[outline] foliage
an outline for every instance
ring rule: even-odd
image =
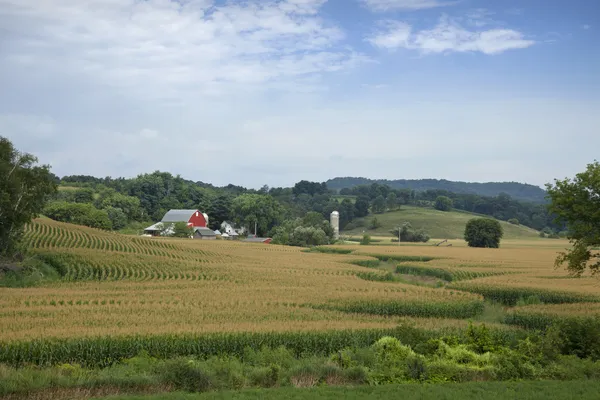
[[[359,196],[354,204],[354,209],[355,207],[354,213],[356,217],[364,217],[368,215],[369,211],[369,198],[365,196]]]
[[[56,191],[56,185],[47,165],[37,166],[37,158],[30,154],[19,152],[8,139],[0,136],[0,256],[13,256],[18,250],[19,243],[22,237],[24,226],[34,218],[38,216],[49,196]]]
[[[414,230],[409,222],[404,222],[401,226],[390,231],[391,234],[396,238],[398,238],[398,234],[400,234],[400,241],[405,242],[428,242],[430,239],[429,235],[422,230]]]
[[[313,196],[316,194],[325,194],[327,191],[327,187],[325,183],[312,182],[303,180],[294,185],[292,191],[295,196],[298,196],[302,194],[307,194]]]
[[[112,206],[108,206],[103,209],[106,211],[107,215],[111,222],[111,226],[113,230],[118,230],[124,228],[127,224],[127,216],[122,209],[113,207]]]
[[[381,227],[382,225],[382,223],[376,218],[378,217],[373,217],[370,222],[369,227],[369,229],[376,229]]]
[[[273,243],[295,246],[307,247],[324,245],[330,243],[333,237],[333,229],[328,221],[324,220],[321,214],[314,212],[308,212],[303,219],[298,218],[286,221],[272,231]]]
[[[589,268],[592,273],[598,273],[600,269],[600,253],[591,251],[592,248],[600,245],[600,163],[596,162],[587,165],[586,171],[576,174],[574,179],[555,180],[554,185],[546,184],[548,195],[551,201],[548,209],[555,214],[558,222],[566,223],[569,231],[568,238],[574,246],[568,251],[559,253],[555,263],[557,267],[566,263],[568,271],[573,274],[579,276]]]
[[[475,218],[466,223],[464,238],[470,247],[498,248],[500,244],[500,241],[503,235],[503,228],[497,220],[486,218]]]
[[[232,203],[232,216],[235,223],[240,226],[243,226],[252,231],[256,223],[258,235],[264,235],[281,221],[283,211],[281,205],[268,195],[250,194],[242,194],[234,199]]]
[[[510,222],[509,223],[514,225],[518,225],[520,224],[518,219],[516,218],[511,218],[506,222]]]
[[[382,195],[378,195],[373,201],[371,206],[373,214],[374,213],[381,213],[385,212],[387,203],[386,204],[386,200]]]
[[[390,192],[387,197],[386,200],[386,204],[388,209],[390,210],[394,210],[398,209],[398,198],[395,192]]]
[[[440,211],[449,211],[452,209],[453,205],[453,200],[446,196],[439,196],[435,199],[434,208]]]
[[[371,241],[371,236],[365,233],[362,238],[360,242],[361,245],[369,245]]]
[[[184,238],[188,238],[192,236],[194,232],[193,227],[189,226],[186,222],[176,222],[173,227],[173,236],[175,237]]]
[[[88,203],[72,203],[61,201],[56,201],[48,204],[43,211],[46,216],[57,221],[70,223],[107,230],[113,229],[112,222],[106,210],[100,210]]]

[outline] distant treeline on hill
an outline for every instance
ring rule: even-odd
[[[90,176],[66,176],[57,180],[63,188],[47,206],[43,214],[57,220],[106,229],[141,229],[143,225],[159,221],[169,209],[199,209],[208,214],[211,229],[219,229],[222,221],[230,220],[241,226],[253,229],[256,223],[259,235],[274,235],[281,226],[309,228],[322,225],[314,218],[317,213],[325,220],[329,220],[330,213],[335,210],[340,211],[340,226],[342,230],[356,218],[366,217],[370,213],[376,214],[396,210],[403,205],[412,205],[422,207],[434,207],[439,196],[451,198],[451,208],[491,216],[501,220],[524,225],[539,230],[546,228],[558,232],[563,228],[555,225],[544,204],[517,200],[504,193],[494,196],[460,193],[443,190],[431,190],[395,189],[387,185],[375,183],[345,188],[338,192],[327,187],[326,182],[312,182],[303,180],[290,187],[251,189],[233,185],[218,187],[199,181],[190,181],[166,172],[155,171],[132,178],[98,178]],[[304,218],[313,211],[308,225],[297,218]]]
[[[406,179],[393,180],[377,179],[377,180],[359,177],[337,177],[326,181],[326,185],[330,189],[338,191],[363,185],[368,185],[375,183],[387,185],[394,189],[410,189],[419,191],[428,190],[443,190],[459,194],[475,194],[481,196],[494,197],[504,193],[517,200],[527,201],[539,203],[545,203],[546,191],[535,185],[513,182],[489,182],[485,183],[467,182],[462,182],[432,179],[404,180]]]

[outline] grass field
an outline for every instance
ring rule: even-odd
[[[399,211],[396,211],[373,215],[358,220],[364,222],[364,225],[355,229],[341,232],[341,235],[362,236],[363,230],[372,235],[377,236],[383,236],[391,239],[390,230],[397,227],[404,222],[410,222],[414,229],[424,229],[432,238],[443,239],[455,239],[463,237],[466,223],[473,218],[482,216],[460,211],[443,212],[434,209],[410,206],[403,205]],[[504,239],[530,239],[538,237],[538,232],[528,227],[514,225],[501,221],[504,231]],[[374,230],[368,229],[369,221],[375,216],[383,226]]]

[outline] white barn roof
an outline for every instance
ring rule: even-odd
[[[174,209],[167,212],[164,216],[161,222],[185,222],[187,223],[190,219],[199,210],[176,210]]]

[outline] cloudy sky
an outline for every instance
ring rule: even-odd
[[[301,179],[322,181],[337,176],[361,176],[375,178],[439,178],[468,181],[520,181],[539,185],[582,171],[600,152],[600,5],[590,0],[328,0],[0,0],[0,135],[10,138],[20,150],[34,153],[58,175],[130,176],[160,170],[219,185],[231,183],[253,187],[290,185]]]

